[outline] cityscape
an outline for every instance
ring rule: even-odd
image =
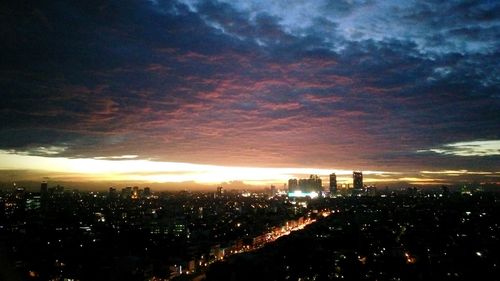
[[[353,171],[352,186],[337,187],[335,173],[328,175],[329,185],[323,186],[320,176],[315,175],[302,179],[291,178],[282,190],[273,186],[260,191],[226,190],[222,185],[211,191],[157,192],[148,187],[110,187],[108,191],[83,192],[42,181],[39,191],[31,192],[16,184],[0,193],[0,224],[1,274],[2,280],[297,280],[476,280],[495,280],[500,259],[497,254],[500,244],[498,217],[500,210],[498,186],[471,184],[459,187],[380,189],[363,183],[363,172]]]
[[[311,0],[59,0],[41,1],[9,0],[0,2],[0,281],[311,281],[334,280],[408,281],[446,280],[499,280],[500,271],[500,1],[482,0]]]

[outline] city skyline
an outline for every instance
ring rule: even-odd
[[[44,181],[105,188],[110,185],[128,182],[189,188],[216,185],[222,182],[259,187],[286,183],[289,178],[302,178],[317,173],[326,184],[331,173],[335,173],[339,185],[349,181],[353,171],[363,171],[363,182],[384,185],[443,185],[471,182],[500,184],[500,64],[500,4],[490,1],[418,2],[406,1],[241,1],[162,0],[136,1],[111,1],[8,3],[4,8],[0,73],[0,182],[6,184],[13,182],[38,183]]]

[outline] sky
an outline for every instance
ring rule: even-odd
[[[437,184],[468,181],[500,182],[500,3],[496,1],[377,1],[373,0],[301,1],[102,0],[7,1],[0,6],[0,182],[31,181],[109,182],[175,183],[179,185],[210,184],[229,182],[263,186],[314,173],[325,177],[335,171],[343,182],[350,182],[353,169],[365,171],[365,182],[382,183]]]

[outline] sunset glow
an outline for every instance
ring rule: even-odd
[[[49,174],[54,172],[103,180],[128,180],[150,182],[183,182],[192,181],[200,183],[218,183],[226,181],[242,181],[248,184],[263,185],[281,183],[285,183],[289,178],[299,176],[306,176],[313,174],[325,176],[333,172],[349,179],[353,171],[347,170],[339,170],[307,168],[268,168],[223,166],[142,160],[108,160],[34,156],[10,154],[4,151],[0,153],[0,169],[7,170],[14,170],[25,169],[42,171]],[[365,175],[389,175],[394,173],[379,171],[364,171]]]
[[[497,278],[498,256],[494,250],[500,245],[498,214],[500,198],[500,1],[320,0],[86,0],[12,1],[0,4],[0,280],[109,280],[165,281],[346,280],[488,280]]]
[[[461,184],[467,181],[500,183],[500,115],[498,49],[497,7],[495,1],[421,3],[417,1],[284,1],[224,0],[122,1],[118,3],[107,0],[100,4],[94,2],[56,3],[34,2],[26,6],[12,5],[2,20],[7,29],[0,44],[6,56],[0,69],[2,88],[0,107],[0,183],[10,187],[12,181],[40,182],[45,178],[71,180],[73,187],[91,180],[103,188],[111,181],[127,181],[173,183],[189,188],[188,182],[213,184],[234,180],[266,188],[270,183],[283,185],[289,176],[319,174],[327,184],[327,174],[337,172],[340,184],[352,182],[351,173],[355,170],[364,171],[366,183],[403,185],[410,184]]]

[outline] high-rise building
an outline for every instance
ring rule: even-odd
[[[44,182],[41,182],[40,192],[43,194],[47,193],[48,189],[48,183],[46,181],[42,181]]]
[[[299,191],[307,193],[312,192],[316,192],[318,193],[322,191],[322,181],[320,177],[316,175],[310,175],[310,177],[296,180],[298,179],[291,179],[287,182],[289,182],[289,192]]]
[[[309,187],[309,191],[312,192],[317,192],[319,193],[323,191],[322,185],[322,181],[320,177],[316,175],[310,175],[309,180],[308,178]]]
[[[288,184],[288,191],[291,192],[295,192],[293,191],[298,190],[298,180],[293,178],[291,179],[289,179]]]
[[[321,178],[316,175],[310,175],[310,178],[300,179],[289,179],[288,184],[289,184],[288,197],[306,197],[315,198],[321,195],[323,191],[322,182]]]
[[[302,179],[298,179],[298,190],[301,190],[303,192],[308,192],[310,188],[309,187],[309,180],[306,178]]]
[[[216,196],[218,197],[222,197],[224,191],[222,186],[218,186],[217,188],[217,192]]]
[[[127,199],[131,197],[132,193],[132,187],[129,186],[129,187],[122,188],[121,193],[121,198],[123,199]]]
[[[358,171],[353,171],[353,188],[356,189],[363,189],[363,176],[361,171],[357,172]]]
[[[138,186],[134,186],[132,190],[132,193],[131,198],[134,199],[139,199],[141,194],[140,195],[140,190]]]
[[[337,184],[336,175],[337,174],[333,173],[331,175],[330,173],[329,180],[330,178],[329,189],[330,193],[332,194],[337,192]]]
[[[270,188],[271,196],[275,196],[277,193],[276,187],[273,185],[272,184]]]

